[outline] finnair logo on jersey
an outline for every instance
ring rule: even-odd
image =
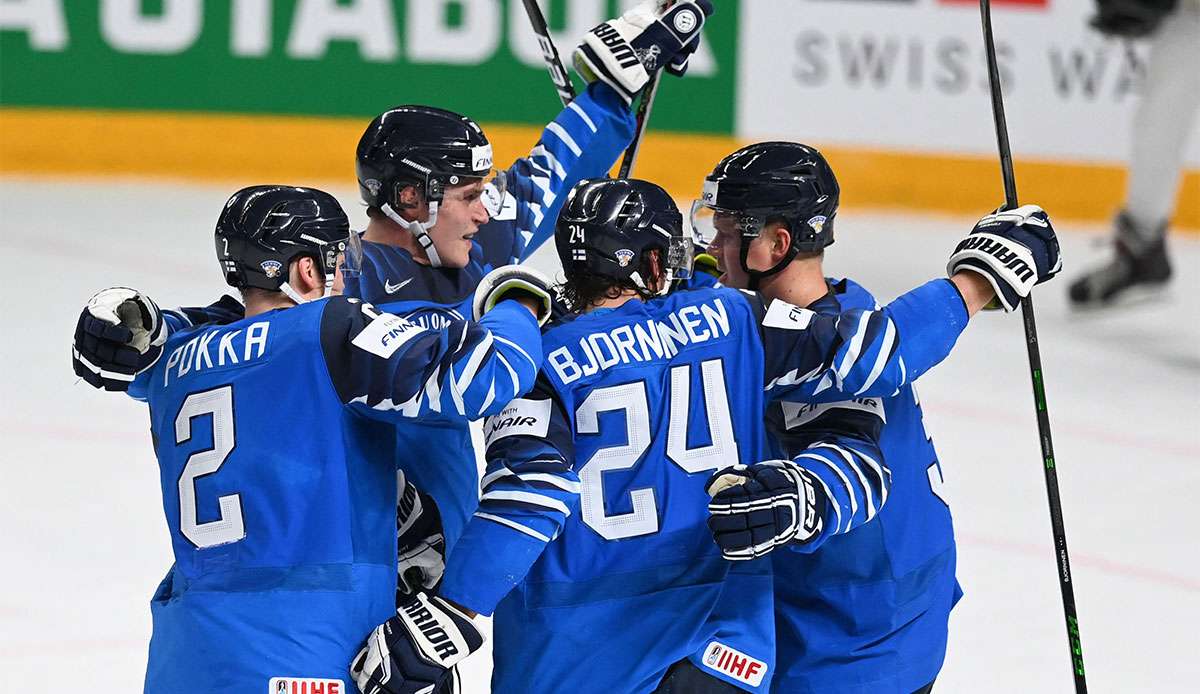
[[[390,314],[380,314],[357,335],[351,341],[354,346],[383,358],[388,359],[402,346],[414,337],[425,331],[423,327],[416,325],[401,317]]]
[[[225,332],[214,330],[203,332],[172,351],[163,370],[163,388],[167,387],[172,376],[178,379],[192,373],[199,373],[210,369],[236,365],[264,357],[266,350],[270,322],[263,321],[251,324],[248,328]]]
[[[714,640],[705,650],[701,663],[707,668],[743,683],[756,687],[760,684],[768,669],[766,663]]]
[[[534,400],[519,398],[512,401],[498,414],[485,419],[483,427],[485,442],[485,449],[495,441],[509,436],[520,435],[543,437],[547,435],[550,416],[551,400]]]
[[[730,320],[724,303],[717,297],[703,303],[685,306],[669,314],[663,320],[648,320],[630,325],[623,325],[610,331],[592,333],[579,339],[577,348],[564,346],[547,354],[547,361],[564,384],[568,384],[584,376],[589,376],[619,364],[641,363],[673,358],[683,347],[725,337],[730,334]]]
[[[339,680],[285,677],[274,677],[269,680],[268,694],[349,694],[343,682]]]
[[[828,412],[836,410],[851,410],[861,412],[878,417],[886,424],[886,418],[882,402],[879,398],[864,398],[830,403],[814,404],[805,404],[782,401],[781,406],[785,422],[785,428],[789,430],[798,428],[815,420]]]

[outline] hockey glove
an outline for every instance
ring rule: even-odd
[[[539,304],[539,310],[535,313],[539,326],[544,324],[549,320],[553,301],[551,281],[540,272],[530,267],[518,265],[507,265],[492,270],[481,281],[474,294],[473,307],[473,318],[478,320],[502,300],[522,297],[531,298]]]
[[[663,67],[673,75],[682,76],[686,71],[690,55],[697,49],[703,23],[715,11],[710,0],[689,0],[676,3],[662,12],[658,0],[647,0],[616,19],[600,24],[589,31],[574,52],[573,59],[577,71],[586,82],[601,81],[614,89],[628,104],[648,82],[651,74]]]
[[[735,466],[714,473],[705,486],[710,496],[708,525],[725,558],[731,560],[747,560],[763,556],[775,548],[792,542],[807,543],[816,538],[823,529],[823,520],[828,504],[827,495],[811,473],[789,460],[770,460],[750,466]]]
[[[121,287],[113,287],[102,291],[92,297],[80,315],[74,336],[72,358],[74,372],[95,388],[111,391],[126,391],[137,374],[151,367],[159,358],[168,334],[160,309],[150,298],[132,289]]]
[[[398,557],[397,607],[421,589],[435,590],[444,572],[445,564],[445,545],[440,514],[432,498],[418,490],[412,483],[407,481],[403,471],[397,471],[399,497],[397,504],[397,539]]]
[[[372,632],[350,665],[350,673],[362,694],[426,694],[430,692],[459,692],[456,664],[482,646],[485,638],[467,615],[440,598],[419,593],[409,598],[398,610],[396,614]]]
[[[1051,278],[1062,268],[1058,241],[1046,213],[1037,205],[1025,205],[1012,211],[998,211],[982,218],[967,237],[958,243],[948,262],[947,273],[952,276],[959,271],[973,271],[985,277],[996,292],[996,299],[1007,312],[1015,311],[1022,298],[1028,296],[1033,286]]]

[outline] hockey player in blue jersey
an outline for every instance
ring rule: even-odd
[[[767,425],[785,456],[797,456],[794,462],[741,473],[721,486],[750,479],[753,491],[731,486],[714,500],[714,528],[753,526],[765,551],[780,543],[790,546],[770,553],[775,570],[777,649],[773,692],[836,694],[906,694],[929,691],[945,657],[949,611],[961,595],[955,576],[955,550],[950,510],[940,493],[941,465],[923,425],[921,406],[910,382],[890,396],[811,405],[781,403],[770,406]],[[765,297],[803,306],[821,315],[836,315],[849,309],[872,310],[876,299],[852,280],[825,279],[821,264],[825,247],[831,244],[840,191],[833,171],[818,150],[797,143],[769,142],[744,147],[720,162],[705,181],[703,198],[693,205],[693,224],[724,271],[721,281],[728,286],[758,289]],[[777,512],[810,487],[804,483],[811,471],[825,469],[840,452],[814,442],[832,429],[870,424],[882,425],[880,440],[889,483],[881,488],[876,472],[860,465],[846,482],[866,513],[846,532],[828,537],[824,544],[796,544],[788,527],[792,514]],[[1057,268],[1057,247],[1038,240],[1053,237],[1045,214],[1032,206],[982,219],[969,239],[988,239],[989,246],[964,242],[950,259],[949,271],[970,270],[987,279],[1003,306],[1011,311],[1037,280],[1049,278]],[[1012,271],[1015,257],[1052,270],[1022,279]],[[730,497],[746,508],[753,504],[776,511],[728,515]],[[910,380],[933,364],[909,360]],[[825,524],[844,527],[848,520],[826,513]],[[718,542],[733,537],[717,532]]]
[[[644,181],[585,180],[574,189],[558,221],[555,240],[567,279],[565,294],[578,312],[543,333],[544,365],[534,390],[485,422],[488,466],[480,506],[448,562],[440,597],[474,612],[495,615],[493,691],[647,692],[766,691],[773,675],[775,635],[771,567],[767,561],[728,562],[707,530],[710,473],[735,462],[750,466],[772,457],[762,417],[766,401],[784,397],[807,401],[834,394],[866,396],[895,393],[912,377],[904,363],[935,363],[947,354],[969,317],[993,296],[990,285],[977,274],[959,272],[915,289],[880,310],[853,310],[825,317],[782,301],[765,304],[760,295],[726,288],[689,291],[658,298],[674,276],[689,271],[693,244],[682,235],[681,216],[664,190]],[[424,612],[420,618],[395,618],[371,636],[352,669],[363,692],[411,692],[405,678],[419,633],[452,633],[456,644],[469,640],[459,626]],[[865,519],[867,510],[853,507],[850,485],[839,482],[856,466],[848,461],[802,479],[810,491],[793,497],[789,539],[820,543]],[[831,490],[827,500],[811,492],[818,485]]]
[[[547,126],[531,153],[491,179],[492,149],[481,128],[473,120],[447,111],[419,106],[397,107],[379,116],[369,125],[358,144],[356,162],[359,189],[370,219],[364,239],[365,261],[361,279],[348,283],[347,292],[431,326],[469,315],[471,295],[483,276],[493,267],[524,261],[550,236],[565,194],[581,179],[605,175],[632,138],[634,122],[627,106],[646,84],[655,66],[626,60],[621,45],[656,57],[658,65],[672,65],[674,74],[683,75],[711,5],[707,0],[679,3],[665,13],[651,0],[605,25],[624,38],[600,42],[591,31],[579,49],[588,87]],[[437,501],[447,551],[452,547],[477,504],[479,489],[474,450],[467,426],[434,416],[399,433],[398,449],[422,448],[429,455],[419,464],[404,467],[409,478]],[[424,588],[433,588],[442,567],[401,563],[401,583],[407,568],[419,568]],[[427,543],[417,538],[410,553],[418,562]],[[690,22],[674,21],[686,14]]]
[[[216,227],[216,249],[225,280],[244,294],[245,319],[191,329],[172,314],[159,314],[124,290],[104,291],[80,317],[81,335],[110,330],[114,340],[146,346],[127,393],[148,403],[175,563],[152,599],[153,628],[145,686],[147,694],[195,692],[350,692],[346,667],[366,632],[393,613],[396,563],[395,511],[396,497],[395,425],[437,411],[463,411],[472,417],[499,411],[503,403],[529,389],[536,373],[540,336],[534,312],[548,311],[549,295],[526,283],[520,301],[503,301],[477,323],[456,321],[434,331],[339,294],[338,262],[357,268],[357,235],[351,234],[345,214],[331,195],[312,189],[259,185],[236,192],[222,212]],[[483,282],[481,299],[494,305],[514,287],[498,279],[503,269]],[[75,353],[76,366],[88,364],[89,345],[80,340]],[[175,324],[169,338],[163,321]],[[81,327],[99,319],[105,326]]]
[[[588,87],[546,127],[531,153],[502,172],[494,172],[492,147],[478,123],[450,111],[424,106],[399,106],[378,116],[366,128],[356,148],[356,171],[360,192],[370,220],[363,237],[364,258],[361,276],[348,282],[345,292],[407,317],[422,326],[435,327],[469,316],[471,295],[491,268],[525,260],[550,236],[564,195],[580,179],[604,175],[630,141],[635,124],[628,103],[645,85],[655,66],[667,65],[672,74],[683,75],[690,55],[697,49],[704,18],[714,9],[706,0],[678,3],[664,14],[652,0],[593,30],[578,51]],[[478,501],[478,473],[469,431],[456,412],[444,417],[436,413],[398,434],[397,451],[420,449],[426,453],[417,464],[401,463],[408,479],[435,499],[440,522],[414,522],[408,506],[400,508],[399,526],[409,529],[402,541],[399,583],[403,593],[416,588],[412,580],[432,589],[441,575],[443,550],[453,545]],[[227,321],[229,304],[220,302],[210,307],[209,317]],[[128,366],[114,363],[94,365],[110,374],[129,375]],[[121,345],[107,345],[104,353],[121,353]],[[626,60],[635,54],[654,64]],[[204,311],[192,311],[192,318],[203,320]]]

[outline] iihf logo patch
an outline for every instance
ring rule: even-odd
[[[827,220],[827,217],[822,215],[816,215],[809,219],[807,223],[814,231],[818,235],[822,233],[823,227]]]
[[[634,258],[634,252],[628,249],[619,249],[614,254],[618,261],[620,267],[627,267]]]
[[[340,680],[336,680],[313,678],[282,677],[274,677],[269,680],[268,690],[269,694],[349,694],[346,685]]]
[[[267,260],[260,263],[260,266],[267,278],[275,278],[279,276],[283,267],[281,262],[274,260]]]
[[[737,681],[756,687],[761,684],[768,669],[766,663],[726,645],[713,640],[705,649],[701,663],[704,667]]]

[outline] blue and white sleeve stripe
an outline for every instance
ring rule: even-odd
[[[899,297],[882,309],[871,311],[852,309],[833,316],[818,315],[806,309],[775,301],[763,313],[762,332],[767,378],[765,388],[770,397],[812,402],[830,402],[852,397],[894,396],[904,386],[944,359],[949,353],[967,321],[965,306],[953,284],[946,280],[934,280]]]
[[[511,262],[523,261],[551,236],[563,200],[572,187],[582,179],[605,176],[632,138],[635,122],[627,106],[606,85],[593,84],[546,126],[541,137],[528,156],[516,161],[508,172],[508,186],[516,201],[516,237]]]
[[[886,504],[892,482],[892,473],[879,456],[850,441],[842,440],[835,443],[827,441],[815,443],[793,458],[794,462],[813,474],[826,493],[829,503],[822,538],[851,531],[871,521]],[[820,543],[804,547],[803,551],[813,551]]]

